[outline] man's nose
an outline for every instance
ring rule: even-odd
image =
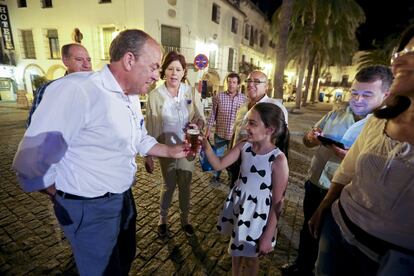
[[[355,97],[355,101],[359,101],[363,99],[363,96],[359,94],[357,95],[355,95],[354,99]]]
[[[154,81],[158,81],[160,78],[160,72],[157,70],[156,70],[153,75],[152,78]]]

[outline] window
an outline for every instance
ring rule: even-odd
[[[217,50],[210,50],[209,53],[209,67],[212,68],[216,68],[216,56]]]
[[[103,59],[108,60],[109,60],[110,57],[109,52],[109,48],[111,43],[113,39],[113,34],[116,30],[115,27],[103,27],[102,30],[102,34],[103,34],[102,38],[103,54]]]
[[[110,3],[113,1],[109,0],[99,0],[99,2],[100,4],[105,3]]]
[[[261,32],[260,34],[259,45],[262,49],[264,45],[264,43],[265,37],[263,33]]]
[[[242,62],[243,64],[246,60],[246,56],[244,55],[242,55]]]
[[[162,25],[161,26],[161,43],[167,52],[175,50],[175,51],[180,52],[180,28],[170,26]]]
[[[249,24],[245,24],[245,27],[244,38],[248,40],[250,35],[250,26]]]
[[[49,48],[50,56],[51,59],[59,59],[60,57],[60,49],[59,44],[58,33],[56,29],[48,29],[47,32],[47,36]]]
[[[220,6],[216,4],[213,3],[212,10],[212,21],[213,21],[218,24],[219,24],[220,20]]]
[[[255,34],[254,30],[253,25],[250,29],[249,44],[250,46],[254,46],[255,41],[254,32]]]
[[[342,75],[341,86],[345,86],[346,87],[348,85],[349,75]]]
[[[231,28],[231,32],[235,33],[236,34],[237,34],[238,28],[238,19],[234,17],[232,17]]]
[[[22,8],[27,7],[27,1],[25,0],[18,0],[17,2],[18,8]]]
[[[229,48],[228,64],[228,66],[227,70],[230,72],[234,71],[233,70],[234,56],[234,50],[233,48]]]
[[[36,57],[34,44],[32,30],[22,30],[20,31],[21,39],[21,43],[22,51],[24,58],[29,59],[35,59]]]
[[[42,8],[50,8],[54,7],[52,5],[52,0],[42,0]]]

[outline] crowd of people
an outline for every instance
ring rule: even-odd
[[[220,182],[220,171],[227,169],[231,179],[229,193],[218,216],[217,230],[230,238],[228,251],[232,258],[232,275],[258,275],[260,257],[273,251],[277,243],[277,227],[282,210],[289,172],[288,161],[289,139],[288,112],[281,102],[267,96],[268,78],[262,71],[253,71],[246,78],[246,95],[240,92],[240,76],[234,72],[227,76],[227,90],[214,95],[211,115],[205,119],[200,94],[186,83],[187,63],[183,55],[173,51],[163,56],[160,44],[143,31],[132,29],[119,32],[110,45],[110,63],[94,73],[87,50],[81,44],[69,44],[62,47],[62,60],[68,70],[66,76],[39,87],[28,121],[27,127],[12,164],[22,188],[28,192],[39,191],[48,195],[52,202],[55,214],[71,246],[80,275],[127,275],[136,254],[136,207],[131,187],[135,182],[137,168],[136,155],[145,156],[146,171],[152,173],[155,165],[154,158],[158,156],[164,183],[160,186],[160,208],[157,232],[161,239],[169,236],[168,217],[173,194],[177,186],[182,229],[188,237],[196,232],[189,217],[192,176],[195,168],[194,148],[202,148],[215,171],[211,183]],[[309,179],[305,182],[304,219],[296,261],[281,268],[283,275],[414,275],[414,215],[410,211],[414,206],[414,73],[414,25],[403,34],[391,61],[391,69],[382,65],[369,66],[358,71],[352,85],[349,106],[329,112],[304,135],[303,142],[306,147],[317,147],[310,165]],[[165,81],[149,93],[145,119],[142,113],[139,99],[160,77]],[[200,132],[197,142],[190,142],[186,134],[188,130]],[[215,154],[210,143],[211,137],[220,154]]]

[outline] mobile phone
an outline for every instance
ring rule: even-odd
[[[332,145],[332,144],[342,149],[346,149],[343,143],[339,142],[329,138],[320,135],[316,137],[318,138],[317,139],[323,144],[321,145]]]

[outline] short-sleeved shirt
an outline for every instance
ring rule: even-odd
[[[315,127],[321,128],[324,136],[343,143],[346,148],[350,148],[361,131],[369,116],[356,122],[352,111],[349,106],[342,109],[331,111],[315,124]],[[311,161],[311,164],[309,172],[309,179],[312,183],[317,185],[321,188],[326,189],[330,187],[332,177],[339,165],[341,161],[331,150],[326,147],[321,145],[316,151]]]
[[[340,201],[342,206],[350,220],[365,231],[378,238],[407,249],[414,251],[414,193],[414,145],[407,142],[402,142],[389,138],[385,132],[385,127],[387,120],[371,117],[355,143],[345,157],[333,178],[333,182],[346,185],[341,192]],[[336,221],[342,230],[345,238],[355,245],[370,257],[372,252],[356,241],[346,226],[340,213],[337,202],[332,205],[332,212]]]

